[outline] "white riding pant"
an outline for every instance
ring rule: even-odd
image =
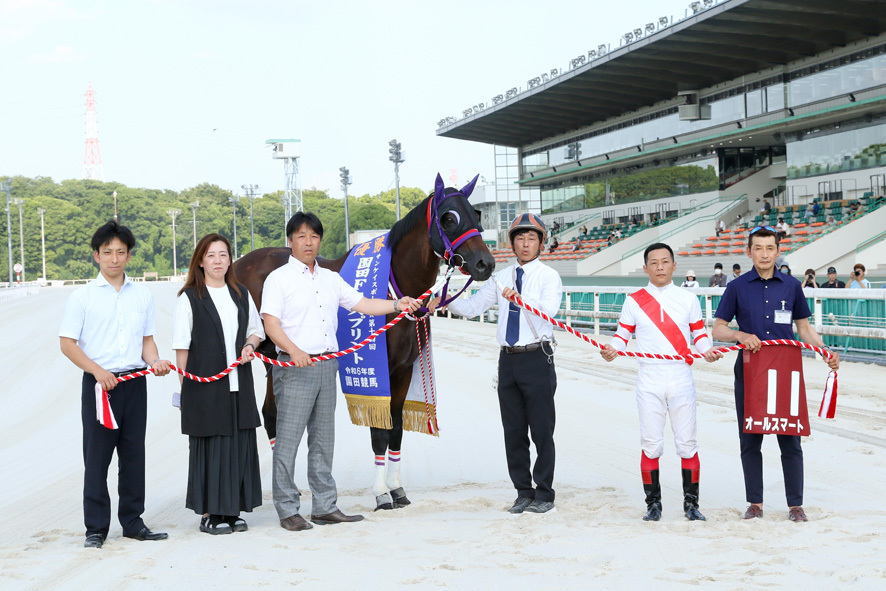
[[[664,424],[669,415],[674,437],[677,455],[682,458],[692,458],[697,452],[696,397],[691,367],[682,361],[663,364],[653,363],[640,363],[636,395],[639,415],[641,447],[648,458],[654,459],[662,456],[664,449]]]

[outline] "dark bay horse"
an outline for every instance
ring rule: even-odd
[[[494,259],[480,236],[482,229],[478,214],[467,201],[477,181],[477,176],[462,189],[446,188],[438,174],[433,193],[392,227],[389,239],[393,283],[403,295],[417,297],[434,285],[442,262],[458,267],[476,281],[488,280],[494,269]],[[387,349],[391,391],[390,406],[392,429],[370,428],[376,467],[375,495],[378,509],[392,509],[410,504],[400,482],[399,462],[403,431],[403,409],[412,375],[413,365],[419,354],[419,345],[414,323],[404,320],[387,331]],[[263,248],[251,252],[237,261],[233,267],[239,282],[246,286],[260,310],[264,281],[271,272],[287,262],[291,253],[290,248]],[[273,393],[272,380],[269,375],[263,408],[264,424],[272,445],[276,437],[276,405]],[[321,266],[339,272],[348,255],[334,260],[316,259]],[[268,357],[277,358],[273,343],[268,339],[257,349]],[[392,461],[385,467],[384,458],[389,449]],[[394,318],[392,313],[386,317],[386,323]],[[341,349],[347,344],[339,343]]]

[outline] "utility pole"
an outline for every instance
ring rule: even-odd
[[[118,219],[117,198],[117,192],[116,189],[113,193],[114,203],[114,220],[115,222],[119,221]]]
[[[175,278],[177,275],[177,260],[176,253],[177,255],[176,244],[176,216],[182,212],[178,209],[172,209],[165,212],[170,215],[172,219],[172,231],[173,261],[173,277]]]
[[[42,208],[38,208],[38,213],[40,214],[41,224],[41,239],[42,261],[42,277],[44,284],[46,281],[46,267],[45,244],[45,239],[44,216],[46,210]]]
[[[12,202],[11,197],[11,186],[12,180],[9,176],[3,188],[6,194],[7,231],[8,239],[8,254],[9,276],[9,287],[12,287],[13,283],[12,243],[11,240],[11,206]]]
[[[241,185],[241,187],[244,191],[250,202],[250,219],[251,241],[251,250],[255,250],[254,237],[253,204],[259,189],[258,185]],[[260,194],[257,198],[261,198]]]
[[[345,166],[340,168],[341,187],[344,192],[344,202],[345,224],[345,248],[346,252],[350,250],[349,225],[348,202],[348,186],[353,183],[349,173],[349,169]]]
[[[400,200],[399,169],[399,164],[405,162],[405,157],[401,149],[401,143],[394,139],[389,142],[389,154],[390,152],[389,160],[394,163],[396,199],[396,217],[398,221],[401,219]]]
[[[25,262],[23,238],[23,223],[22,218],[24,199],[15,199],[14,204],[18,207],[19,211],[20,231],[20,250],[22,271],[21,276],[21,282],[23,283],[26,281],[25,276]]]
[[[196,215],[196,211],[199,206],[199,201],[196,201],[190,204],[190,206],[192,208],[193,220],[193,232],[194,248],[196,251],[197,244]]]
[[[233,217],[233,232],[234,238],[233,242],[234,250],[234,260],[237,260],[238,256],[237,235],[237,217],[236,212],[237,204],[239,203],[240,197],[236,195],[232,195],[228,200],[232,203]]]

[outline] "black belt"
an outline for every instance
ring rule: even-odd
[[[147,367],[143,367],[141,368],[133,369],[120,372],[110,372],[116,377],[121,377],[135,373],[143,371],[147,369]]]
[[[501,349],[504,353],[510,355],[523,353],[530,352],[540,349],[542,345],[541,343],[533,343],[528,345],[522,346],[502,346]]]

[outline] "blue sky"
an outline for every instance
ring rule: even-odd
[[[617,48],[620,34],[666,15],[682,18],[688,2],[638,0],[543,3],[535,1],[305,1],[151,0],[132,1],[0,0],[0,174],[43,175],[57,180],[81,177],[85,136],[85,92],[90,82],[96,90],[100,147],[106,179],[132,186],[179,190],[206,181],[239,192],[242,184],[258,184],[264,193],[284,188],[283,163],[272,160],[264,142],[271,137],[302,139],[301,182],[340,196],[338,167],[348,166],[354,179],[350,194],[376,193],[393,187],[393,167],[387,159],[388,140],[398,138],[408,158],[401,168],[401,184],[429,189],[438,170],[447,180],[455,169],[460,185],[479,174],[494,178],[492,146],[436,137],[437,121],[502,92],[554,67],[567,68],[569,60],[604,42]]]

